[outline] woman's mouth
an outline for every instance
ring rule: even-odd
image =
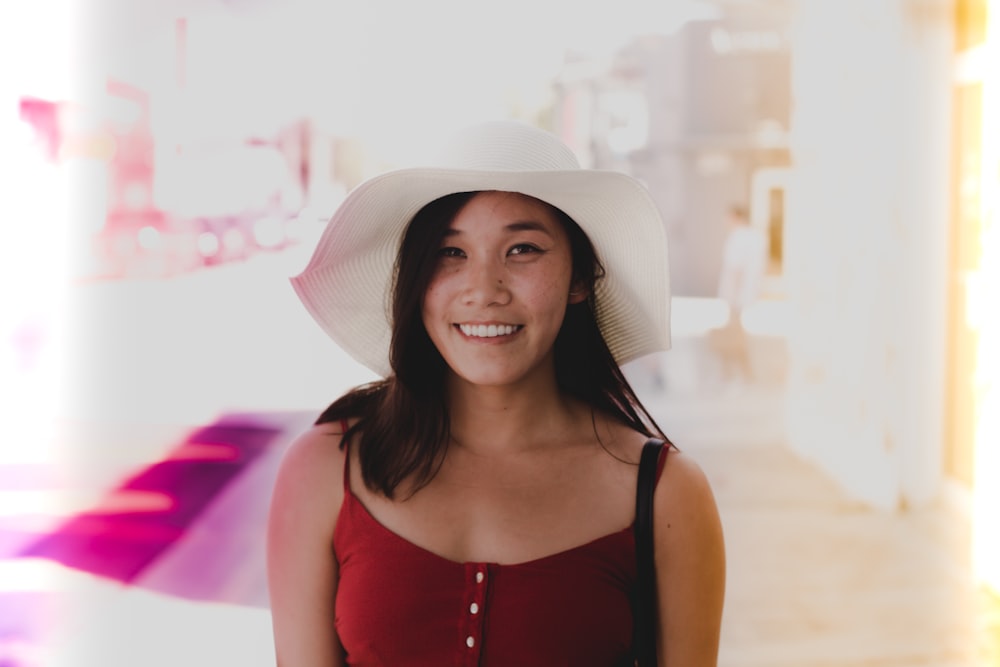
[[[465,336],[477,338],[492,338],[512,335],[523,328],[523,325],[495,324],[458,324],[456,325]]]

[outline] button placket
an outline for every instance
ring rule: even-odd
[[[486,596],[489,577],[489,569],[486,564],[478,563],[466,564],[466,588],[465,605],[462,610],[463,620],[463,638],[468,665],[477,665],[481,652],[485,612]]]

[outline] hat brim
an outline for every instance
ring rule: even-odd
[[[670,347],[670,292],[666,233],[658,209],[644,185],[620,172],[592,170],[486,171],[427,168],[409,168],[389,172],[368,180],[353,190],[332,216],[305,270],[290,280],[297,294],[317,323],[347,354],[385,378],[391,371],[388,360],[391,337],[391,287],[396,253],[407,225],[423,206],[450,193],[494,190],[521,193],[549,203],[569,215],[590,238],[607,273],[595,287],[596,316],[601,332],[618,364]]]

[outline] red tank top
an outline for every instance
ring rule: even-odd
[[[629,527],[568,550],[523,563],[508,565],[451,561],[415,545],[380,524],[350,491],[349,462],[345,462],[345,495],[332,541],[339,566],[335,626],[350,666],[540,666],[609,667],[629,652],[632,630],[630,595],[636,575],[633,529]],[[667,457],[661,454],[658,477]]]

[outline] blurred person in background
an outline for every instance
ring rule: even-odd
[[[729,228],[723,248],[722,263],[718,286],[718,297],[724,301],[729,312],[726,325],[710,332],[710,343],[720,362],[722,379],[731,387],[743,386],[753,381],[754,375],[750,357],[748,337],[742,321],[742,314],[759,296],[767,262],[767,238],[763,231],[751,225],[746,209],[739,205],[732,205],[728,213]]]
[[[383,378],[339,397],[287,451],[276,480],[268,528],[268,578],[278,665],[288,666],[375,665],[631,665],[637,569],[634,526],[639,455],[650,439],[667,439],[622,375],[621,363],[670,346],[666,239],[658,211],[642,184],[621,173],[583,170],[570,150],[550,134],[518,122],[479,124],[459,134],[436,166],[397,170],[360,184],[335,212],[306,269],[291,281],[303,303],[333,340]],[[697,463],[668,442],[659,453],[653,509],[655,569],[655,639],[660,665],[716,665],[726,575],[723,539],[713,493]]]

